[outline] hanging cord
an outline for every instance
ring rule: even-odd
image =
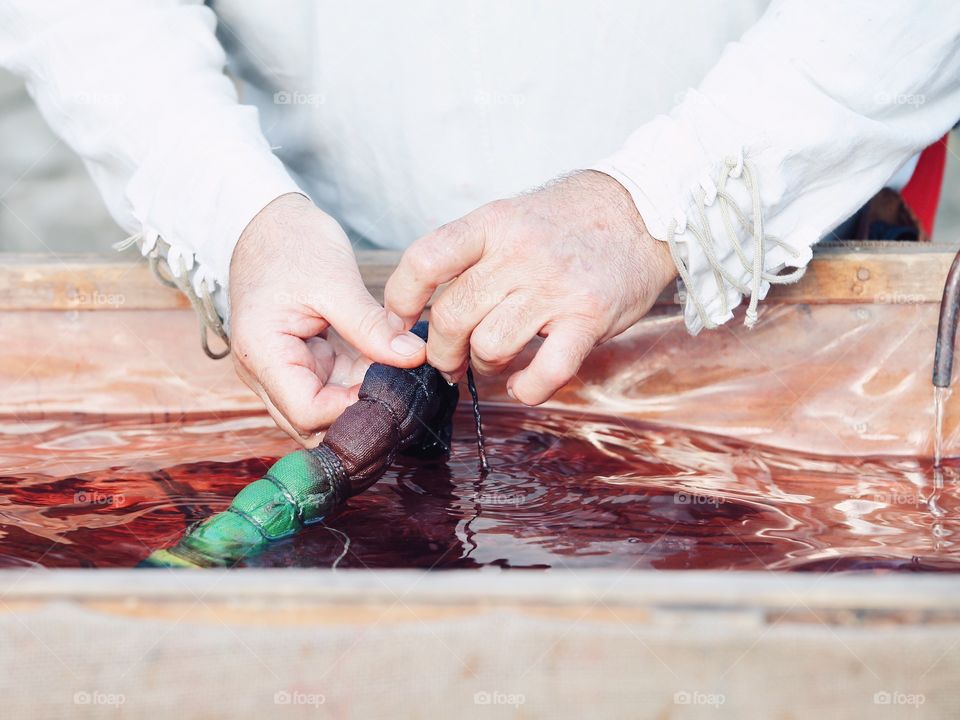
[[[767,241],[776,244],[796,258],[801,256],[800,252],[774,236],[764,234],[761,202],[756,170],[751,162],[740,159],[735,160],[727,158],[716,189],[715,199],[719,201],[720,213],[727,236],[744,270],[750,273],[749,287],[732,275],[722,264],[716,255],[716,247],[706,212],[706,191],[700,187],[693,195],[701,228],[689,224],[678,230],[678,223],[674,219],[668,227],[666,240],[679,275],[704,327],[711,330],[717,326],[710,318],[692,281],[689,270],[681,255],[676,236],[687,230],[696,239],[712,270],[719,293],[722,313],[726,314],[729,310],[726,294],[727,283],[750,298],[744,324],[750,328],[756,323],[762,281],[777,285],[794,283],[805,273],[805,267],[800,267],[788,274],[774,274],[763,270]],[[749,219],[726,189],[728,179],[741,177],[751,196],[753,216]],[[742,248],[731,217],[731,211],[742,228],[752,235],[753,257],[749,259]]]
[[[474,376],[472,368],[468,365],[466,373],[467,385],[471,396],[474,419],[479,465],[482,478],[490,471],[490,467],[487,458],[485,446],[485,436],[483,431],[480,404]]]
[[[215,360],[222,359],[230,353],[230,341],[219,315],[216,310],[206,282],[201,283],[201,291],[198,296],[191,283],[183,256],[179,256],[179,277],[172,272],[168,260],[170,245],[158,237],[155,244],[147,255],[149,268],[158,281],[165,286],[177,289],[186,296],[200,321],[200,337],[202,349],[208,357]],[[114,245],[114,249],[121,250],[130,247],[142,239],[142,234],[136,234]],[[211,349],[208,340],[209,332],[213,332],[224,344],[224,349],[218,352]]]

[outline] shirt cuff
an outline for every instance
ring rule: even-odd
[[[200,295],[204,286],[212,294],[216,308],[227,324],[229,312],[227,287],[232,253],[245,227],[268,204],[281,195],[302,192],[262,136],[255,109],[251,107],[233,107],[233,132],[216,132],[214,127],[197,127],[187,136],[180,134],[176,148],[164,144],[153,149],[137,170],[127,187],[127,197],[143,237],[141,248],[144,255],[152,251],[159,236],[171,246],[166,257],[171,270],[178,278],[186,271],[195,291]]]
[[[761,277],[773,275],[787,267],[804,268],[812,256],[811,247],[820,237],[814,228],[794,227],[788,245],[764,236],[760,282],[754,283],[753,257],[757,247],[753,226],[740,223],[734,204],[748,221],[754,220],[753,199],[760,199],[760,213],[784,194],[779,170],[781,159],[773,148],[748,149],[744,144],[748,131],[730,119],[706,96],[691,89],[683,102],[669,115],[660,116],[635,131],[617,152],[589,168],[609,175],[621,183],[630,194],[651,236],[664,242],[672,238],[689,280],[678,279],[686,326],[692,335],[728,321],[743,298],[745,289],[756,290],[757,302],[766,296],[771,283]],[[762,196],[748,182],[752,167],[752,183],[765,183]]]

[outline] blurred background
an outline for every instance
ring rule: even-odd
[[[20,79],[0,70],[0,252],[54,253],[82,252],[115,253],[110,245],[126,235],[109,216],[97,191],[78,157],[53,135],[28,95]]]
[[[24,89],[23,82],[0,69],[0,252],[42,253],[46,252],[114,254],[111,244],[126,236],[109,216],[94,186],[81,163],[68,147],[54,137]],[[960,235],[960,137],[955,130],[951,135],[945,181],[935,229],[934,242],[955,243]]]

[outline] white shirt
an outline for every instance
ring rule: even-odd
[[[0,0],[0,63],[23,76],[47,121],[83,158],[115,219],[152,249],[158,234],[171,245],[170,264],[179,273],[181,259],[196,289],[206,283],[224,314],[230,256],[243,227],[273,198],[301,188],[357,238],[381,247],[403,248],[418,236],[497,197],[514,194],[572,169],[592,167],[611,174],[629,189],[651,234],[664,241],[672,225],[692,287],[711,323],[726,321],[742,293],[716,276],[715,264],[746,286],[752,275],[737,259],[711,194],[730,159],[748,161],[757,175],[765,231],[799,253],[799,260],[769,241],[763,267],[769,272],[808,261],[810,246],[854,211],[926,145],[942,135],[960,116],[960,3],[913,0],[820,2],[780,0],[765,13],[763,0],[732,2],[507,2],[336,2],[301,0],[219,0],[211,9],[187,0]],[[750,195],[737,174],[728,190],[747,214]],[[707,253],[692,233],[706,219],[716,246]],[[685,317],[692,332],[703,326],[702,317],[688,298]],[[750,231],[737,226],[737,240],[752,259]],[[694,193],[703,188],[705,216],[699,216]]]

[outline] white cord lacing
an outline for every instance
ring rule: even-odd
[[[772,235],[764,235],[761,202],[756,170],[751,162],[743,159],[742,155],[737,159],[727,158],[714,193],[708,198],[707,189],[699,187],[693,194],[700,226],[673,219],[668,226],[666,240],[679,275],[704,327],[710,329],[718,326],[710,318],[692,281],[689,270],[680,252],[676,236],[687,231],[695,238],[712,270],[719,293],[722,313],[726,315],[730,310],[726,296],[726,282],[743,295],[750,295],[750,300],[745,319],[745,325],[750,328],[756,323],[762,282],[766,281],[772,285],[790,284],[800,279],[806,270],[802,265],[789,274],[775,274],[763,270],[767,241],[776,244],[796,258],[801,258],[801,252]],[[720,213],[727,236],[744,270],[750,273],[749,287],[732,275],[722,264],[716,254],[716,247],[705,207],[715,199],[719,201]],[[741,177],[751,195],[753,217],[749,219],[726,189],[728,179]],[[731,217],[731,211],[742,228],[750,232],[754,249],[752,258],[748,258],[742,248]]]
[[[179,274],[172,272],[169,262],[171,246],[157,236],[150,247],[145,247],[150,270],[163,285],[180,290],[190,302],[200,321],[200,333],[201,345],[206,355],[212,359],[222,359],[230,353],[230,342],[222,321],[216,309],[206,280],[201,280],[199,294],[194,288],[189,275],[189,268],[182,253],[175,253]],[[124,250],[145,239],[143,233],[137,233],[113,245],[118,252]],[[211,330],[224,344],[226,349],[218,352],[211,349],[209,345],[208,334]]]

